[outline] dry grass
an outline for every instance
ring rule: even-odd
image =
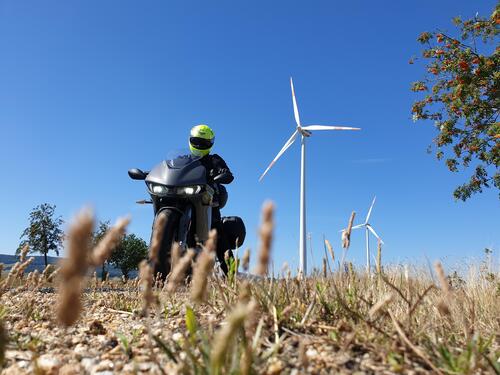
[[[500,369],[500,276],[484,268],[473,272],[465,279],[449,274],[441,264],[436,264],[437,286],[427,271],[377,264],[378,272],[372,275],[357,271],[352,265],[345,271],[314,272],[310,277],[248,278],[236,274],[237,262],[233,262],[228,279],[206,267],[212,264],[213,254],[207,250],[205,255],[194,261],[194,282],[184,282],[184,274],[193,261],[192,250],[178,260],[165,288],[153,281],[150,267],[145,264],[141,267],[141,280],[109,280],[104,289],[76,277],[77,264],[69,261],[55,278],[66,281],[68,285],[59,287],[59,294],[52,292],[51,287],[60,285],[49,279],[50,273],[28,275],[20,280],[17,274],[10,277],[10,283],[18,279],[15,286],[3,282],[0,311],[0,356],[6,373],[92,373],[111,370],[117,373],[198,374],[290,373],[294,368],[300,373],[418,373],[465,374],[499,373]],[[262,274],[267,272],[273,228],[272,206],[266,205],[263,218],[261,255],[257,257]],[[71,317],[61,321],[70,328],[62,327],[54,314],[54,306],[63,306],[63,313]],[[84,238],[89,226],[80,220],[80,225],[72,228]],[[86,262],[78,247],[87,246],[84,241],[73,245],[79,260]],[[80,301],[81,305],[64,303],[66,299]],[[90,285],[81,295],[82,285]]]

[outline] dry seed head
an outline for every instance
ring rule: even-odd
[[[4,264],[2,263],[0,263],[0,280],[1,278],[4,267]]]
[[[19,262],[24,262],[29,251],[29,245],[27,242],[22,248],[20,254]]]
[[[196,261],[194,265],[192,284],[191,293],[191,297],[192,301],[200,303],[204,300],[206,292],[206,288],[210,274],[215,264],[215,252],[204,249]]]
[[[327,261],[325,257],[323,257],[323,262],[322,266],[323,272],[323,277],[326,278],[327,276]]]
[[[29,265],[33,262],[35,258],[33,257],[31,257],[20,264],[17,270],[17,275],[18,277],[22,277],[22,276]]]
[[[173,292],[177,289],[178,284],[182,282],[186,273],[187,269],[188,269],[195,254],[194,250],[188,249],[182,258],[178,262],[170,275],[169,280],[167,286],[167,292]]]
[[[350,237],[353,224],[355,216],[355,212],[353,211],[351,214],[348,224],[347,229],[345,229],[342,233],[342,247],[346,249],[348,249],[350,245]]]
[[[445,275],[444,269],[439,261],[436,261],[434,267],[435,265],[435,270],[437,274],[440,283],[441,289],[445,294],[451,293],[450,292],[450,287]]]
[[[146,316],[148,311],[150,307],[154,302],[155,300],[152,288],[153,278],[153,273],[152,269],[147,260],[143,260],[139,266],[139,272],[141,283],[142,288],[143,304],[142,315]]]
[[[75,323],[79,316],[82,307],[81,298],[82,278],[74,277],[61,284],[65,287],[61,287],[59,293],[59,303],[57,311],[57,317],[62,324],[67,327]]]
[[[40,286],[42,280],[42,276],[36,268],[32,276],[32,280],[34,288],[36,288]]]
[[[166,216],[164,212],[160,212],[157,217],[154,224],[153,233],[151,241],[150,251],[149,256],[150,260],[154,263],[158,263],[158,257],[164,232],[166,221]]]
[[[213,230],[210,230],[208,239],[205,244],[204,248],[210,252],[216,252],[217,238],[217,230],[215,229],[211,229]]]
[[[125,233],[126,228],[130,222],[130,217],[127,217],[118,219],[115,225],[107,231],[103,238],[99,242],[93,250],[91,254],[91,264],[94,266],[99,266],[103,264],[111,255],[113,251],[121,241]]]
[[[381,265],[381,261],[382,245],[380,239],[378,239],[377,254],[376,272],[379,274],[381,273],[382,269]]]
[[[238,304],[225,321],[226,322],[219,331],[215,333],[213,348],[211,354],[211,358],[212,368],[217,369],[223,362],[229,347],[232,343],[234,337],[244,323],[246,318],[252,313],[256,306],[256,302],[252,300],[247,304]]]
[[[181,247],[179,243],[177,242],[176,242],[172,245],[171,254],[171,269],[174,269],[179,261],[181,257]]]
[[[299,347],[298,352],[299,350],[299,361],[302,366],[304,369],[308,367],[309,363],[309,361],[307,355],[307,347],[309,343],[303,338],[300,339]]]
[[[324,241],[330,255],[332,259],[332,263],[334,263],[335,259],[335,256],[333,248],[330,242],[326,239]]]
[[[191,294],[191,299],[195,302],[200,302],[204,299],[205,295],[208,278],[215,264],[215,258],[217,238],[217,231],[213,228],[209,233],[209,237],[202,252],[199,256],[194,266]]]
[[[18,272],[20,265],[19,261],[18,263],[17,261],[12,267],[5,281],[5,285],[9,286],[12,280],[13,279],[17,278]]]
[[[449,310],[450,294],[451,292],[449,284],[446,278],[444,270],[441,263],[437,260],[434,265],[436,273],[437,274],[443,295],[437,306],[438,311],[443,315],[450,315],[451,313],[450,308]]]
[[[451,312],[448,305],[447,304],[444,299],[442,299],[438,302],[437,307],[437,308],[440,314],[443,315],[450,315],[451,313]]]
[[[49,274],[48,273],[47,280],[48,282],[52,282],[57,276],[60,271],[60,267],[59,267],[54,270],[54,271]]]
[[[251,373],[252,357],[252,349],[249,342],[244,348],[244,351],[241,358],[240,365],[240,374],[243,375],[247,375]]]
[[[50,264],[48,264],[44,269],[41,276],[44,279],[42,280],[47,280],[49,275],[52,268],[52,265]]]
[[[376,315],[378,311],[388,304],[393,300],[394,296],[392,293],[387,293],[370,309],[369,314],[370,318],[373,319]]]
[[[258,261],[256,273],[259,275],[263,276],[267,275],[268,271],[268,266],[270,258],[272,240],[273,236],[274,222],[273,223],[274,205],[272,202],[266,202],[262,209],[262,222],[260,230],[260,248],[258,256]]]
[[[251,249],[247,248],[244,253],[243,257],[242,258],[242,266],[244,271],[247,272],[249,268],[250,258],[250,250]]]
[[[86,273],[88,266],[88,255],[90,250],[94,221],[93,215],[91,210],[87,208],[83,208],[76,216],[69,230],[67,237],[67,241],[68,255],[66,259],[63,263],[60,271],[64,280],[66,280],[77,275],[83,275]]]
[[[244,280],[239,284],[239,288],[238,301],[241,303],[248,303],[251,297],[250,284],[248,280]]]
[[[78,213],[69,230],[67,238],[68,257],[62,263],[60,271],[62,277],[59,287],[59,299],[57,307],[57,316],[60,322],[65,326],[69,326],[75,323],[79,316],[81,309],[81,295],[83,278],[87,271],[89,254],[94,224],[93,213],[88,209],[83,209]],[[56,271],[51,274],[52,279],[55,275]]]
[[[27,276],[25,281],[25,285],[28,287],[30,287],[31,286],[33,273],[31,271]]]

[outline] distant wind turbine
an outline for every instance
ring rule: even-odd
[[[305,209],[306,205],[305,194],[305,140],[312,135],[311,131],[330,130],[361,130],[360,128],[356,128],[339,126],[315,125],[302,126],[300,121],[298,108],[294,90],[293,81],[290,77],[294,115],[296,123],[296,129],[279,152],[260,177],[258,181],[261,181],[268,171],[273,167],[276,162],[294,142],[300,133],[301,139],[301,169],[300,192],[300,229],[299,233],[300,237],[299,241],[300,273],[305,276],[307,272],[306,245],[306,216]]]
[[[373,207],[375,203],[376,198],[375,196],[370,207],[366,218],[364,223],[352,227],[352,230],[362,228],[364,227],[366,232],[365,231],[366,241],[366,248],[367,272],[369,273],[371,268],[370,263],[370,259],[369,236],[369,230],[383,245],[384,243],[382,240],[375,231],[369,222],[369,221]]]

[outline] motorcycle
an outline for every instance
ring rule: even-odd
[[[178,242],[182,249],[192,248],[200,252],[200,247],[208,238],[209,232],[212,227],[212,208],[221,206],[219,201],[213,198],[221,195],[216,193],[216,189],[223,188],[220,184],[225,183],[229,177],[225,172],[212,178],[213,183],[209,183],[206,169],[200,161],[200,157],[193,155],[187,150],[172,152],[169,157],[157,165],[150,171],[145,171],[135,168],[128,171],[129,177],[135,180],[144,180],[151,199],[136,202],[142,204],[152,204],[154,213],[153,229],[160,213],[166,217],[160,249],[158,261],[155,265],[155,274],[160,273],[164,279],[171,270],[171,248],[174,242]],[[240,217],[222,217],[223,232],[229,244],[239,247],[243,244],[246,232],[244,224]]]

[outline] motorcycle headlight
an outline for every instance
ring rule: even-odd
[[[197,194],[201,191],[202,187],[199,185],[194,185],[196,186],[179,187],[176,192],[180,195],[192,195]]]
[[[163,185],[154,183],[150,183],[149,185],[149,189],[152,194],[159,195],[165,195],[169,193],[170,192],[168,187]]]

